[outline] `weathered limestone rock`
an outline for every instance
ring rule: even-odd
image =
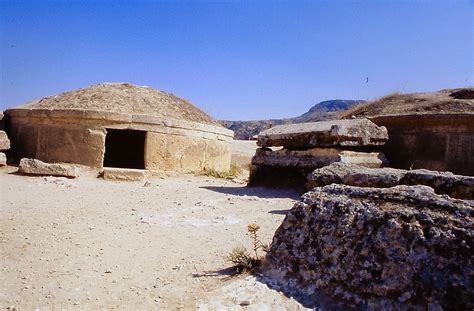
[[[364,187],[392,187],[398,185],[426,185],[432,187],[437,194],[447,194],[451,197],[465,199],[474,199],[474,177],[455,175],[449,172],[438,172],[421,169],[415,170],[404,170],[389,168],[369,168],[352,164],[340,163],[333,163],[332,165],[317,169],[312,173],[308,175],[308,180],[306,184],[306,189],[310,189],[315,187],[328,185],[333,183]]]
[[[5,131],[0,130],[0,151],[7,150],[10,148],[10,141]]]
[[[306,149],[316,147],[332,147],[336,146],[349,147],[362,147],[383,145],[388,139],[387,131],[385,127],[380,127],[367,119],[357,119],[353,120],[336,120],[306,123],[292,124],[276,126],[260,133],[257,139],[257,144],[263,147],[278,146],[282,146],[288,149]]]
[[[358,152],[332,148],[314,148],[306,150],[292,150],[284,149],[272,151],[271,149],[263,149],[261,148],[256,150],[256,154],[252,159],[252,164],[257,165],[265,165],[281,167],[291,167],[308,168],[313,169],[325,166],[335,162],[352,163],[362,165],[368,167],[381,167],[385,162],[385,158],[383,154],[379,152]]]
[[[472,202],[453,199],[435,194],[431,188],[424,186],[397,186],[390,188],[364,188],[336,184],[315,188],[304,195],[302,200],[294,206],[276,232],[263,268],[265,273],[297,297],[303,296],[326,309],[389,310],[473,310],[474,302],[472,251],[474,247],[474,206]]]
[[[144,170],[134,169],[112,168],[106,167],[108,168],[104,168],[103,173],[103,177],[105,180],[118,181],[145,181],[146,177],[146,171]]]
[[[426,185],[432,187],[435,191],[437,193],[450,195],[451,197],[470,200],[474,200],[474,177],[451,174],[451,172],[436,172],[423,169],[418,169],[416,170],[411,170],[406,172],[406,173],[399,184],[412,185]]]
[[[0,130],[4,130],[4,121],[3,119],[4,115],[3,111],[0,111]]]
[[[62,176],[66,177],[75,178],[79,176],[79,168],[74,165],[70,164],[62,163],[45,163],[39,160],[35,159],[23,158],[20,162],[18,172],[23,174],[34,175]]]
[[[391,168],[375,169],[364,168],[360,166],[343,163],[331,163],[333,164],[317,169],[308,175],[308,180],[306,185],[307,191],[315,187],[328,185],[334,183],[365,187],[392,187],[398,185],[405,171]]]
[[[6,166],[7,164],[7,159],[5,153],[1,153],[0,151],[0,166]]]

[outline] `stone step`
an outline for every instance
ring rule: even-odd
[[[103,167],[103,176],[104,180],[117,181],[145,181],[148,174],[148,170],[136,169],[119,168],[107,167]]]

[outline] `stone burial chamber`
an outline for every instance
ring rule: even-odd
[[[445,89],[435,92],[420,92],[407,94],[393,93],[354,107],[339,114],[340,119],[359,118],[367,118],[376,124],[387,128],[390,139],[381,149],[389,161],[391,167],[403,169],[426,169],[436,171],[449,171],[455,174],[474,176],[474,86],[455,89]]]
[[[13,148],[18,158],[33,158],[49,163],[57,162],[78,164],[96,168],[111,167],[115,168],[157,170],[184,172],[193,172],[209,169],[224,171],[230,168],[231,151],[230,144],[234,133],[223,127],[206,114],[188,102],[172,94],[145,87],[141,87],[123,83],[103,83],[45,98],[5,111],[8,118],[8,126]]]
[[[449,171],[456,174],[474,176],[474,111],[462,113],[436,113],[385,115],[368,117],[375,123],[388,129],[390,140],[383,146],[382,150],[386,155],[393,167],[406,169],[413,168],[422,168],[440,171]],[[474,100],[470,99],[473,104]]]
[[[302,187],[306,181],[306,175],[310,173],[315,169],[320,168],[335,162],[352,163],[368,167],[380,167],[386,164],[386,158],[378,149],[388,140],[387,130],[366,119],[356,119],[352,120],[338,120],[282,125],[271,128],[260,133],[257,138],[257,143],[260,147],[252,158],[249,185],[290,186]]]

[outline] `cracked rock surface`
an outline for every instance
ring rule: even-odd
[[[276,232],[264,268],[266,275],[271,277],[293,294],[312,298],[315,304],[323,309],[398,310],[472,310],[474,306],[473,274],[474,270],[472,262],[474,226],[473,220],[474,206],[472,202],[453,199],[445,195],[438,195],[428,186],[397,186],[390,188],[365,188],[333,184],[323,187],[318,187],[306,193],[300,202],[296,203]]]
[[[425,169],[407,170],[388,168],[369,168],[355,164],[341,163],[336,162],[324,167],[314,170],[308,177],[306,188],[308,190],[314,187],[328,185],[333,183],[364,187],[378,187],[382,188],[391,187],[398,185],[423,185],[430,186],[437,194],[447,194],[451,197],[470,200],[474,199],[474,177],[458,175],[447,172],[430,171]]]

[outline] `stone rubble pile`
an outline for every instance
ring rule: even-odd
[[[10,149],[10,141],[6,133],[3,129],[4,128],[0,127],[0,166],[5,166],[7,163],[7,158],[5,153],[3,152],[5,151],[9,149]],[[0,122],[2,122],[3,118],[3,112],[0,112]]]
[[[288,184],[301,185],[305,183],[306,175],[315,169],[323,167],[335,162],[351,163],[374,168],[383,166],[386,161],[385,156],[377,148],[383,145],[388,139],[387,130],[366,119],[357,119],[353,120],[337,120],[276,126],[260,133],[257,138],[257,143],[261,148],[257,149],[256,153],[252,160],[251,170],[249,180],[249,185],[281,185],[284,179]],[[269,147],[284,147],[279,150],[273,150]]]

